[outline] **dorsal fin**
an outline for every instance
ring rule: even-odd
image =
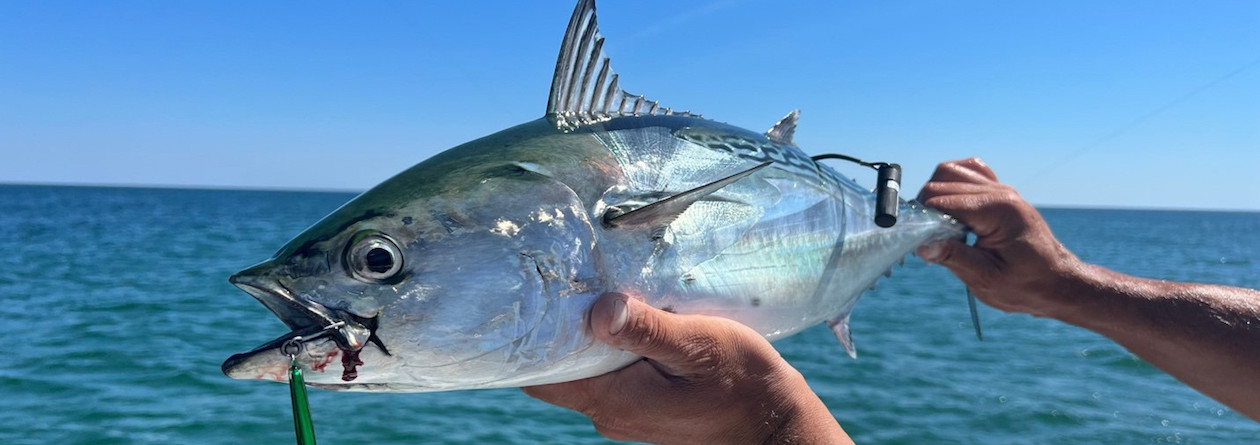
[[[772,162],[765,162],[754,167],[712,182],[672,196],[625,213],[606,216],[604,223],[611,227],[629,226],[633,227],[654,226],[662,226],[670,224],[690,206],[701,199],[719,190],[724,187],[740,180],[763,168],[772,164]]]
[[[615,117],[649,115],[673,115],[698,116],[685,111],[679,112],[660,106],[658,102],[626,92],[619,87],[618,75],[611,70],[609,58],[602,49],[604,41],[598,30],[594,0],[579,0],[567,28],[555,69],[546,115],[558,129],[568,132],[585,125],[606,121]]]
[[[794,110],[773,125],[766,133],[767,138],[774,142],[782,145],[795,146],[794,142],[792,141],[794,133],[799,117],[799,110]]]

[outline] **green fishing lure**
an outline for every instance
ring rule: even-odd
[[[297,445],[315,445],[316,443],[312,418],[311,418],[304,380],[301,368],[295,356],[293,356],[289,371],[289,383]]]

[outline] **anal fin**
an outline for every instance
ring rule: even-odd
[[[851,336],[849,325],[850,314],[846,313],[844,315],[828,320],[827,324],[840,342],[849,356],[855,359],[857,358],[857,351]]]

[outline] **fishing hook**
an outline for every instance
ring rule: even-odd
[[[284,343],[281,347],[281,352],[285,355],[294,357],[303,350],[305,342],[319,338],[328,335],[333,331],[341,328],[346,325],[346,321],[337,321],[326,326],[314,332],[307,335],[298,335],[291,338]]]

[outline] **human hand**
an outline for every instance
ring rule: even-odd
[[[801,374],[789,365],[765,339],[750,328],[733,321],[717,317],[671,314],[621,294],[612,293],[603,295],[591,308],[590,329],[600,341],[645,357],[623,369],[585,380],[523,388],[529,396],[588,415],[599,433],[610,439],[662,443],[852,443],[820,399],[811,391]]]
[[[1010,186],[999,183],[995,173],[981,160],[973,158],[942,163],[917,197],[921,203],[951,215],[967,225],[978,237],[973,247],[959,241],[946,241],[922,247],[916,253],[926,261],[944,265],[956,275],[984,302],[1003,310],[1060,318],[1072,307],[1069,300],[1074,293],[1067,290],[1081,275],[1085,265],[1056,239],[1040,214]]]

